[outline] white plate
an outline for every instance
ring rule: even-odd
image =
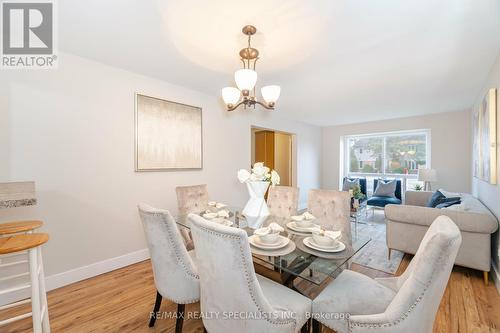
[[[285,247],[290,241],[290,239],[280,235],[278,239],[280,240],[277,243],[273,244],[268,244],[262,243],[257,235],[253,235],[248,238],[250,244],[258,248],[263,249],[270,250],[279,249]]]
[[[315,229],[319,227],[313,223],[310,227],[301,227],[297,225],[295,221],[293,221],[286,224],[286,226],[292,230],[299,232],[310,233]]]
[[[315,250],[323,252],[328,252],[330,253],[339,252],[343,251],[346,247],[344,243],[338,241],[338,245],[336,247],[328,248],[317,245],[312,238],[313,237],[307,237],[303,239],[303,241],[304,245]]]
[[[204,218],[208,220],[211,220],[216,218],[217,217],[218,217],[217,213],[205,213],[201,216]]]

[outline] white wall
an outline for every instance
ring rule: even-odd
[[[24,218],[38,218],[46,222],[43,231],[50,233],[50,241],[43,250],[47,275],[52,275],[143,249],[146,245],[136,206],[141,201],[176,212],[175,185],[207,183],[211,198],[235,205],[243,205],[247,198],[246,188],[236,180],[236,171],[240,168],[249,168],[251,153],[250,129],[252,125],[280,130],[297,134],[298,150],[298,185],[301,189],[301,202],[305,203],[307,189],[319,187],[321,183],[321,132],[318,127],[284,120],[287,110],[268,111],[264,110],[226,112],[220,103],[219,96],[209,96],[165,82],[146,77],[67,54],[61,54],[59,69],[46,71],[2,71],[0,78],[0,181],[36,180],[39,204],[35,207],[0,210],[0,221]],[[136,91],[170,100],[203,107],[204,168],[200,171],[134,173],[134,95]]]
[[[472,177],[472,182],[473,194],[479,198],[496,216],[498,218],[500,218],[500,185],[492,185],[479,179]],[[498,88],[498,94],[500,94],[500,56],[499,56],[489,76],[485,85],[477,99],[476,104],[480,102],[489,88]],[[497,277],[497,279],[500,279],[499,271],[500,265],[500,235],[498,231],[493,235],[492,255],[495,266]],[[500,111],[500,99],[497,94],[497,140],[500,138]],[[497,170],[498,174],[497,179],[500,179],[500,143],[497,141]],[[500,284],[497,284],[498,289],[500,290]],[[470,137],[472,143],[472,134]]]
[[[471,167],[470,163],[471,149],[470,137],[471,125],[469,111],[460,111],[405,118],[386,120],[348,125],[334,126],[323,128],[323,187],[337,190],[339,186],[339,169],[341,161],[339,157],[340,142],[342,136],[351,135],[417,129],[431,129],[431,164],[438,172],[438,182],[432,184],[434,188],[444,188],[452,191],[471,192],[471,183],[470,179]]]

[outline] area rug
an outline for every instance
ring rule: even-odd
[[[404,253],[392,249],[390,261],[388,258],[388,250],[386,242],[386,225],[383,211],[375,211],[373,215],[371,211],[367,215],[367,217],[363,216],[358,224],[358,238],[371,238],[371,241],[353,257],[353,262],[360,265],[392,274],[396,272],[402,260]],[[352,224],[352,231],[354,235],[354,224]]]

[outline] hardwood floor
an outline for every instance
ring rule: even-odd
[[[145,261],[49,292],[48,299],[52,332],[88,333],[93,332],[174,332],[175,319],[158,319],[154,328],[147,328],[150,312],[154,303],[156,291],[154,286],[150,262]],[[435,321],[434,333],[500,332],[500,297],[491,281],[488,287],[483,284],[482,272],[456,267],[452,274]],[[1,333],[17,332],[31,332],[31,320],[30,318],[0,328]],[[203,332],[203,327],[200,319],[185,318],[183,332]],[[372,277],[387,276],[386,273],[353,264],[352,269]],[[314,297],[321,289],[304,282],[299,282],[296,287]],[[27,306],[0,312],[0,320],[12,315],[26,312]],[[176,305],[164,300],[160,311],[175,313]],[[410,256],[405,256],[397,274],[402,273],[410,261]],[[186,306],[186,314],[199,311],[199,304],[194,304]],[[326,329],[322,332],[332,332]]]

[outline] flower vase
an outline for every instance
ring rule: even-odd
[[[242,212],[245,217],[249,227],[253,229],[256,229],[261,227],[263,223],[270,214],[268,207],[265,200],[264,196],[270,184],[269,182],[261,181],[252,181],[246,183],[250,198],[247,203]]]

